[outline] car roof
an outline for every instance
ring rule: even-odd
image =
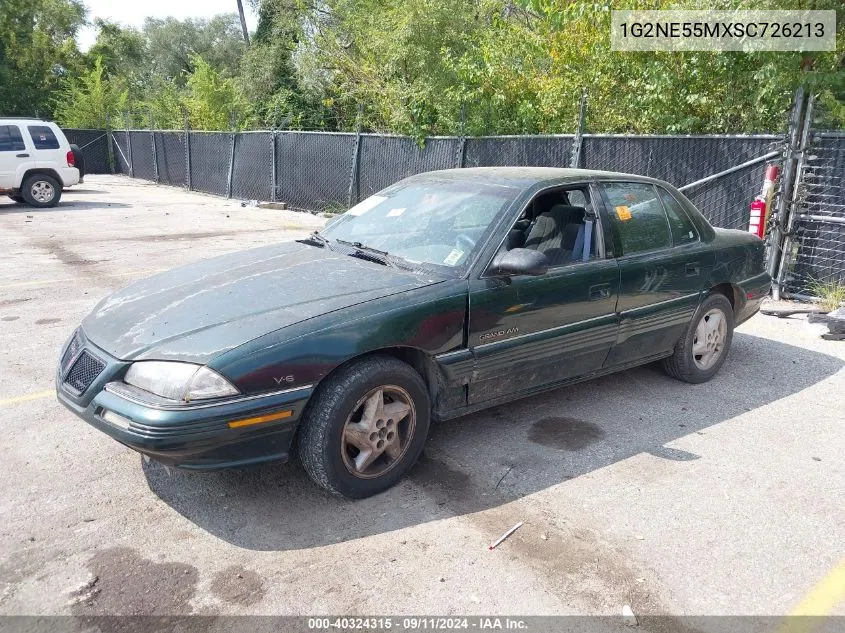
[[[53,123],[52,121],[48,121],[41,119],[30,117],[6,117],[0,116],[0,122],[12,121],[21,122],[30,122],[46,124]]]
[[[656,179],[644,176],[607,171],[550,167],[534,167],[504,166],[502,167],[478,167],[451,169],[432,171],[419,174],[410,178],[418,181],[433,180],[449,180],[480,181],[492,184],[499,184],[527,188],[537,184],[550,183],[564,183],[568,181],[595,180],[610,180],[617,179],[650,182],[663,182]]]

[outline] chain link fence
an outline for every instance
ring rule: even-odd
[[[749,204],[762,186],[766,155],[783,146],[781,135],[640,136],[584,135],[578,144],[574,135],[477,137],[433,137],[421,142],[408,137],[347,133],[284,131],[228,132],[158,131],[133,130],[112,132],[114,172],[222,196],[251,200],[284,202],[294,209],[337,212],[405,177],[425,171],[462,167],[514,165],[587,168],[641,174],[663,179],[678,187],[693,185],[684,191],[715,226],[747,229]],[[97,157],[106,145],[106,138],[88,146]],[[101,169],[90,169],[88,173],[108,172],[107,165],[94,161]],[[99,139],[103,131],[75,131]]]
[[[779,284],[785,295],[802,298],[834,294],[845,286],[845,132],[816,130],[812,128],[814,117],[814,101],[810,98],[805,119],[808,128],[799,154],[795,189],[778,278]]]

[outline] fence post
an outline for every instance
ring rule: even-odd
[[[149,117],[151,143],[152,147],[152,155],[154,171],[154,178],[156,183],[160,183],[160,178],[159,173],[157,157],[157,147],[153,122],[151,111]]]
[[[460,111],[460,130],[459,143],[456,154],[456,168],[463,168],[465,164],[466,144],[465,121],[466,123],[466,111],[465,102],[462,101]]]
[[[579,117],[572,149],[570,163],[570,168],[578,168],[580,162],[582,141],[585,125],[587,92],[586,88],[582,88],[582,92],[579,104]]]
[[[360,192],[359,175],[360,148],[362,117],[363,109],[362,104],[359,103],[357,108],[356,135],[353,152],[350,179],[347,200],[347,207],[353,206],[353,195],[355,204],[359,201]]]
[[[125,133],[126,131],[127,147],[129,167],[129,173],[130,177],[134,178],[134,168],[132,154],[131,137],[127,122],[125,118],[124,122],[126,126]]]
[[[781,289],[776,279],[783,253],[781,242],[784,236],[783,228],[787,222],[791,206],[797,163],[796,155],[799,147],[805,98],[805,92],[803,87],[799,87],[795,93],[789,125],[789,136],[782,177],[780,194],[778,198],[775,221],[772,228],[771,234],[769,258],[767,271],[774,281],[772,293],[775,300],[780,300]]]
[[[231,199],[232,193],[233,176],[236,138],[236,133],[232,131],[231,136],[230,157],[229,163],[227,183],[227,192],[226,197]]]
[[[110,173],[115,174],[113,143],[113,131],[110,124],[110,117],[106,119],[106,130],[107,152],[107,159]]]
[[[274,130],[271,134],[272,167],[271,183],[272,185],[271,197],[270,202],[277,202],[277,162],[276,149],[277,145],[276,138],[276,133]]]
[[[189,118],[187,110],[184,110],[185,140],[185,153],[186,175],[186,184],[189,191],[192,189],[191,172],[191,158],[190,135],[190,129]]]
[[[784,240],[780,258],[777,276],[773,284],[773,299],[779,300],[782,293],[788,262],[791,257],[792,243],[792,237],[797,211],[798,190],[802,182],[806,163],[805,158],[809,143],[815,97],[811,93],[807,102],[801,135],[796,169],[790,197],[790,203],[786,229],[783,233]]]

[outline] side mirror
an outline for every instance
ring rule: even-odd
[[[496,273],[514,276],[521,275],[528,275],[537,276],[545,274],[548,270],[549,266],[549,261],[545,254],[536,250],[521,248],[515,248],[504,253],[494,262]]]

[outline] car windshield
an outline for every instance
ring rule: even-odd
[[[364,248],[397,257],[413,264],[430,264],[451,268],[461,268],[470,262],[475,252],[487,236],[500,212],[508,206],[519,193],[519,189],[500,185],[467,181],[428,181],[399,183],[366,199],[349,210],[321,233],[328,240],[356,248]]]

